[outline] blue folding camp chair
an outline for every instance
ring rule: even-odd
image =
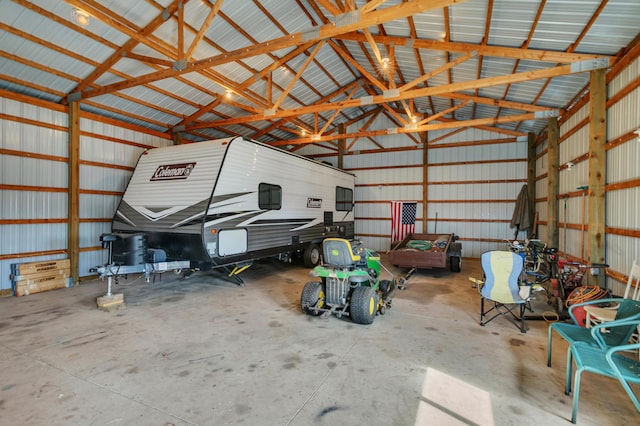
[[[490,251],[482,254],[481,263],[484,277],[484,281],[477,281],[481,299],[480,325],[484,325],[501,315],[507,315],[520,329],[521,333],[526,333],[524,313],[527,308],[531,311],[530,302],[531,286],[522,279],[523,261],[522,257],[510,251]],[[485,312],[485,299],[487,303],[487,308]]]

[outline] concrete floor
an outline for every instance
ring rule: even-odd
[[[0,301],[0,424],[7,425],[370,425],[570,425],[571,397],[563,395],[566,344],[558,338],[554,347],[554,369],[545,366],[547,324],[543,321],[528,321],[529,333],[523,334],[504,317],[482,327],[478,325],[479,297],[467,277],[480,275],[479,259],[464,259],[461,274],[442,270],[419,271],[395,297],[392,309],[368,326],[352,324],[348,319],[308,317],[300,313],[299,300],[303,284],[310,279],[306,268],[269,261],[257,263],[243,274],[247,286],[241,288],[215,273],[197,273],[186,279],[169,272],[152,286],[136,276],[123,281],[114,291],[124,293],[126,308],[109,313],[96,309],[96,298],[106,292],[106,281],[93,281],[77,287]],[[580,425],[608,425],[639,424],[640,417],[617,381],[585,374],[577,419]]]

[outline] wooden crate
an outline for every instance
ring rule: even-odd
[[[56,271],[60,269],[70,269],[70,259],[63,259],[61,260],[53,260],[16,264],[16,271],[13,273],[18,276],[22,275],[26,275],[36,273]]]
[[[15,296],[21,296],[67,287],[68,278],[59,278],[55,275],[53,276],[41,278],[17,281],[15,285]]]
[[[16,296],[21,296],[67,287],[70,275],[70,262],[68,258],[61,260],[56,260],[25,263],[12,265],[12,273],[11,278],[13,291]]]

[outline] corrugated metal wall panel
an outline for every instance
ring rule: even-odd
[[[640,168],[640,143],[632,140],[624,144],[617,146],[607,152],[607,183],[614,183],[627,181],[638,177],[638,168]],[[622,131],[622,134],[627,133]]]
[[[59,192],[29,191],[22,191],[2,190],[0,193],[0,217],[4,220],[39,219],[62,219],[66,218],[67,210],[67,194]],[[12,248],[11,241],[0,241],[1,253],[11,253]]]
[[[58,250],[67,246],[67,227],[66,223],[59,224],[53,223],[51,224],[11,225],[2,225],[3,236],[2,246],[9,245],[11,250],[6,254],[15,253],[31,253],[54,250]],[[2,289],[11,288],[8,282],[9,272],[9,268],[2,272],[6,272],[0,279],[2,282]],[[17,263],[22,262],[20,258]],[[5,254],[3,249],[2,254]]]
[[[606,193],[606,225],[614,229],[633,232],[640,230],[640,187],[634,186],[626,188],[611,190]],[[640,142],[630,140],[627,142],[616,146],[607,151],[607,183],[611,184],[627,182],[632,182],[640,178]],[[640,115],[628,112],[633,111],[640,111],[640,89],[636,88],[609,108],[607,119],[607,139],[612,140],[640,128]],[[633,259],[640,262],[640,238],[629,236],[617,232],[606,235],[606,260],[612,270],[625,275],[629,272]],[[640,59],[636,59],[624,70],[609,83],[609,97],[613,97],[633,82],[640,73]],[[622,295],[626,284],[613,280],[607,280],[614,294]]]
[[[14,190],[0,190],[0,217],[4,220],[17,222],[1,225],[0,254],[7,258],[0,261],[0,290],[10,289],[10,264],[63,258],[67,255],[55,253],[67,249],[67,163],[58,159],[66,159],[68,141],[67,130],[67,115],[60,111],[4,98],[0,98],[3,114],[14,119],[0,119],[0,147],[7,150],[35,154],[31,157],[5,154],[0,156],[0,173],[2,184],[16,186]],[[171,141],[163,138],[122,126],[81,118],[81,160],[105,165],[103,166],[81,164],[80,229],[80,248],[93,248],[99,245],[99,234],[110,230],[110,221],[119,199],[117,195],[104,195],[90,191],[122,192],[127,184],[130,172],[119,167],[124,166],[133,168],[145,144],[150,147],[170,145]],[[106,255],[103,249],[81,252],[79,268],[80,276],[87,275],[91,267],[104,263]],[[23,121],[33,120],[44,124],[39,126]],[[27,256],[36,253],[52,253],[39,256]],[[34,220],[38,223],[29,223],[24,220]],[[28,186],[33,186],[35,190],[29,190]],[[87,218],[92,222],[81,222]]]
[[[111,232],[111,222],[87,222],[85,223],[80,223],[79,230],[79,241],[80,247],[89,248],[100,246],[99,238],[101,234]],[[99,263],[82,263],[82,257],[79,263],[81,265],[88,265],[88,268],[105,264],[108,257],[108,252],[105,250],[93,250],[89,251],[82,251],[81,254],[86,253],[95,253],[95,256],[87,256],[87,258],[92,258],[97,257],[101,259]],[[88,270],[82,270],[81,275],[88,275]],[[116,207],[113,207],[114,212]]]

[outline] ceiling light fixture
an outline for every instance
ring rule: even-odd
[[[385,57],[380,60],[380,63],[382,70],[388,70],[390,66],[390,59],[387,57]]]
[[[72,12],[72,17],[74,22],[78,25],[83,26],[81,27],[86,27],[90,22],[91,15],[87,12],[81,9],[77,8],[75,8]]]
[[[225,98],[227,99],[231,99],[233,93],[231,89],[226,89],[225,92]]]

